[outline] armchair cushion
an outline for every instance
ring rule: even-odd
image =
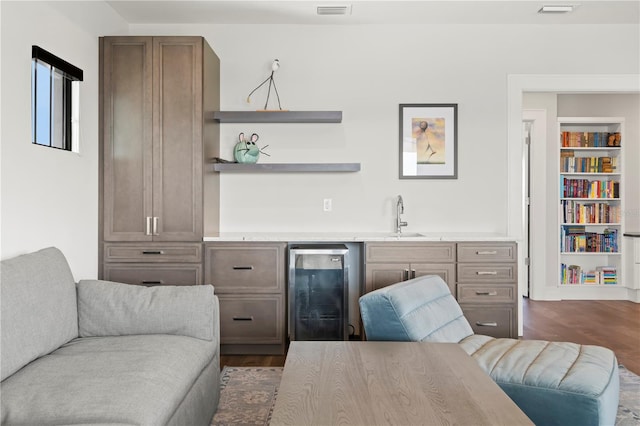
[[[460,307],[452,295],[446,283],[438,276],[423,276],[382,288],[366,294],[359,299],[361,313],[366,335],[368,340],[413,341],[423,341],[457,343],[461,340],[473,334],[473,330],[464,316]]]
[[[133,335],[140,334],[168,334],[188,336],[209,341],[213,340],[218,316],[217,307],[214,298],[214,288],[210,285],[145,287],[97,280],[82,280],[77,284],[78,306],[78,320],[80,337]]]

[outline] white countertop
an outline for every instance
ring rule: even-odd
[[[263,241],[288,242],[350,242],[397,241],[418,242],[441,241],[453,242],[466,241],[514,241],[513,237],[492,233],[418,233],[406,231],[399,237],[395,233],[383,232],[355,232],[351,233],[343,232],[328,233],[318,232],[297,232],[265,233],[255,232],[221,233],[217,236],[207,236],[203,237],[203,242],[227,242],[250,241],[256,242]]]

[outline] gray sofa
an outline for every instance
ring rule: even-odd
[[[218,301],[211,286],[178,286],[144,287],[94,280],[86,280],[75,283],[66,259],[58,249],[49,248],[1,262],[1,425],[102,424],[139,425],[209,425],[217,407],[219,395],[219,320]]]

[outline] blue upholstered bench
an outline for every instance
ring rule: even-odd
[[[618,406],[619,390],[619,379],[617,361],[614,353],[607,348],[563,342],[552,342],[533,340],[500,339],[474,334],[460,307],[452,295],[446,283],[439,276],[424,276],[376,290],[361,297],[359,303],[367,340],[446,342],[459,343],[479,364],[536,425],[586,426],[591,425],[614,425]]]

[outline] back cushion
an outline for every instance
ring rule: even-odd
[[[0,296],[1,322],[1,381],[36,358],[49,353],[78,336],[78,321],[75,283],[71,271],[63,254],[57,248],[47,248],[42,250],[10,259],[1,262]]]
[[[388,286],[366,294],[359,299],[362,318],[368,340],[415,341],[423,341],[457,343],[461,340],[474,334],[460,307],[452,295],[446,283],[438,276],[422,276],[417,278]]]

